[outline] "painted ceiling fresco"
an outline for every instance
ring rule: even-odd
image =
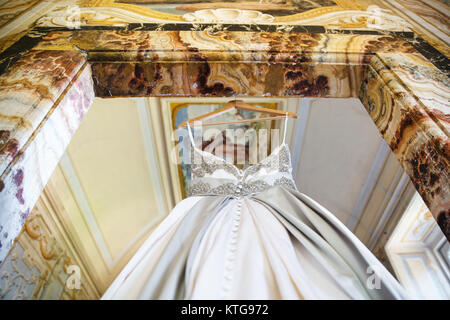
[[[163,1],[141,0],[122,0],[121,3],[128,3],[135,4],[161,12],[181,15],[199,10],[216,9],[229,9],[254,10],[274,16],[285,16],[304,12],[309,10],[327,6],[336,6],[336,2],[331,0],[295,0],[251,1],[231,0],[233,1]]]

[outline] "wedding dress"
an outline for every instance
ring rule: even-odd
[[[222,158],[195,147],[191,131],[188,127],[193,153],[198,159],[191,164],[191,175],[190,196],[180,202],[148,238],[103,295],[102,299],[402,299],[406,298],[403,289],[397,281],[351,231],[330,212],[308,196],[298,191],[293,180],[289,148],[285,142],[286,131],[282,144],[263,160],[242,170]]]

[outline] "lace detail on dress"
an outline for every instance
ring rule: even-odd
[[[195,148],[191,148],[191,154],[194,155],[196,151],[200,155],[200,159],[191,156],[191,179],[204,177],[207,174],[212,175],[216,170],[222,169],[238,178],[240,177],[240,173],[238,169],[233,165],[222,159],[221,159],[214,155],[200,150],[196,150]]]
[[[204,177],[207,174],[211,175],[217,170],[222,169],[240,179],[244,179],[264,168],[270,171],[275,171],[289,173],[291,172],[291,165],[290,154],[288,150],[287,145],[283,144],[279,148],[278,152],[274,152],[270,155],[256,164],[250,166],[243,170],[238,169],[237,167],[223,159],[213,154],[195,148],[191,148],[191,155],[194,155],[196,151],[199,155],[199,158],[191,157],[191,169],[192,179]]]
[[[259,163],[256,164],[248,168],[245,172],[245,176],[251,175],[255,173],[263,168],[270,170],[276,170],[280,172],[290,173],[291,168],[290,161],[290,155],[286,146],[287,145],[281,145],[278,153],[275,153],[270,155]]]

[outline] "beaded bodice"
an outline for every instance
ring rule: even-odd
[[[245,196],[261,192],[276,185],[280,185],[291,189],[296,190],[296,186],[292,177],[292,171],[288,146],[286,144],[282,144],[270,155],[258,163],[243,170],[238,168],[225,160],[210,153],[194,148],[192,153],[196,153],[200,157],[191,164],[191,182],[189,192],[189,196],[211,194],[220,195]]]
[[[293,190],[297,190],[292,176],[291,160],[288,145],[284,142],[278,147],[268,156],[259,162],[244,169],[240,169],[226,160],[211,153],[199,149],[194,146],[193,139],[189,130],[192,144],[191,155],[191,181],[189,189],[189,196],[200,195],[226,195],[240,197],[251,195],[264,191],[274,186],[282,186]]]

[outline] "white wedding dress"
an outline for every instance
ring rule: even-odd
[[[402,299],[406,298],[402,288],[396,280],[364,245],[329,211],[307,196],[297,191],[293,178],[288,146],[284,142],[262,161],[243,170],[221,158],[195,147],[193,138],[189,127],[189,136],[192,142],[194,159],[191,168],[190,196],[180,202],[149,237],[107,290],[102,299]]]

